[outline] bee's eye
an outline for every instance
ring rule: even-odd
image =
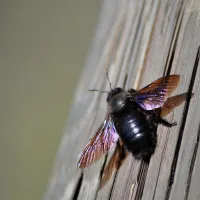
[[[112,89],[107,98],[107,101],[109,101],[112,97],[118,93],[121,93],[119,92],[123,91],[123,89],[118,87],[116,88],[113,90]]]
[[[131,88],[132,89],[128,89],[128,93],[135,93],[137,91],[135,90]]]
[[[118,87],[114,89],[114,93],[116,93],[122,91],[122,89]]]

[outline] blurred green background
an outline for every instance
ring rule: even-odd
[[[0,170],[0,200],[31,200],[42,199],[44,194],[51,171],[56,152],[59,144],[64,126],[72,101],[74,90],[79,77],[93,36],[99,13],[100,5],[100,0],[86,0],[82,1],[74,0],[57,1],[49,0],[29,0],[25,1],[21,0],[9,0],[0,2],[0,23],[1,27],[0,36],[0,76],[1,98],[1,124],[0,153],[1,157]]]

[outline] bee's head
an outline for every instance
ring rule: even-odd
[[[123,89],[118,87],[116,88],[111,90],[108,95],[107,100],[107,102],[110,100],[116,95],[124,91],[123,90]]]
[[[108,96],[107,98],[108,108],[109,112],[113,113],[114,112],[121,110],[125,105],[127,97],[126,93],[123,89],[118,87],[119,88],[116,88],[110,91]]]
[[[103,93],[108,93],[107,101],[108,105],[108,109],[110,113],[120,110],[123,106],[124,108],[125,102],[127,98],[126,92],[121,88],[118,87],[114,89],[112,89],[110,80],[109,79],[108,75],[108,71],[106,71],[107,80],[108,80],[110,87],[110,92],[106,91],[105,91],[94,89],[88,91],[97,91]]]

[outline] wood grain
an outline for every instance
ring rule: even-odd
[[[101,11],[95,35],[85,67],[76,91],[69,120],[66,125],[60,147],[57,154],[51,179],[44,199],[48,200],[52,199],[61,200],[75,199],[84,200],[104,199],[153,200],[196,200],[200,199],[200,151],[199,146],[200,128],[200,97],[199,84],[200,80],[199,57],[198,51],[200,43],[200,1],[196,0],[140,0],[103,0]],[[155,153],[148,163],[137,161],[130,155],[121,168],[112,177],[106,186],[99,191],[99,187],[101,172],[107,161],[105,157],[87,169],[83,170],[77,169],[77,162],[81,151],[92,135],[104,119],[106,111],[106,96],[99,93],[90,93],[86,90],[95,88],[104,90],[109,89],[105,74],[105,69],[109,69],[109,76],[113,87],[118,86],[128,88],[141,88],[165,74],[181,74],[181,83],[173,95],[188,92],[187,101],[166,117],[170,121],[177,121],[178,125],[170,129],[162,126],[158,126],[158,145]],[[195,95],[190,99],[192,91]],[[108,154],[109,159],[113,152]]]

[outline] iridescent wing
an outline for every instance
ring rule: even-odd
[[[162,117],[167,115],[176,107],[180,105],[185,101],[186,101],[186,99],[188,95],[187,91],[186,93],[185,93],[178,95],[168,98],[164,104],[161,109],[161,113],[160,116]],[[191,97],[192,98],[194,94],[192,94]]]
[[[180,77],[179,75],[170,75],[161,78],[148,85],[142,89],[137,91],[134,93],[128,93],[128,96],[131,101],[135,102],[140,105],[143,109],[148,110],[153,110],[162,106],[166,100],[167,98],[174,90],[178,85]]]
[[[114,152],[105,169],[104,168],[103,176],[100,183],[100,190],[103,186],[104,187],[111,177],[114,171],[118,170],[120,167],[124,162],[127,157],[128,153],[128,151],[127,151],[122,143],[118,143],[118,144]]]
[[[119,137],[116,131],[114,123],[111,116],[109,115],[108,114],[106,118],[97,131],[85,147],[81,154],[78,162],[78,166],[79,168],[83,168],[87,167],[95,161],[97,161],[103,154],[107,153],[110,148],[115,145],[118,140]]]

